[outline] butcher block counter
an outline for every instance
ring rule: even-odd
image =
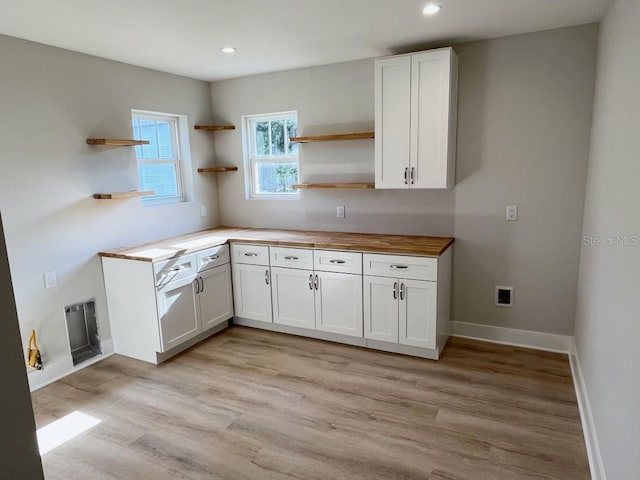
[[[226,243],[244,243],[321,249],[348,250],[364,252],[388,253],[439,257],[454,243],[454,237],[438,237],[334,232],[220,227],[149,243],[133,247],[121,248],[100,252],[99,256],[150,262],[155,262],[169,259]]]

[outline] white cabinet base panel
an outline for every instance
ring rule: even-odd
[[[159,364],[198,343],[228,328],[231,320],[228,320],[205,331],[174,348],[168,351],[161,353],[156,353],[156,361],[151,363]]]
[[[435,349],[421,348],[368,339],[319,331],[276,324],[269,324],[262,322],[238,317],[234,317],[233,324],[244,326],[288,334],[340,343],[383,351],[408,355],[437,361],[444,346],[444,344]]]

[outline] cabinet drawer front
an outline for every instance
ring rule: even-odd
[[[271,247],[270,250],[271,266],[312,270],[313,268],[313,250],[305,249],[282,247]]]
[[[236,263],[258,265],[262,265],[269,266],[269,246],[258,245],[238,244],[235,243],[231,245],[232,262]]]
[[[362,254],[358,253],[341,251],[321,250],[314,250],[314,270],[341,273],[362,274]]]
[[[191,254],[155,263],[153,264],[155,286],[166,285],[167,283],[189,277],[194,277],[196,274],[196,254]]]
[[[214,247],[196,253],[196,267],[198,272],[205,271],[210,269],[230,262],[229,248],[228,245],[222,245]]]
[[[396,255],[364,254],[364,273],[368,275],[422,280],[437,281],[437,258],[429,257],[400,256]]]

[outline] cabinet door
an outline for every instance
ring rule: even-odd
[[[231,283],[231,271],[229,263],[203,272],[199,277],[200,281],[199,308],[203,331],[214,327],[224,322],[233,317],[233,303]]]
[[[398,300],[400,283],[398,279],[380,277],[364,276],[364,337],[376,340],[398,343],[399,298]]]
[[[410,180],[411,188],[448,188],[449,135],[452,49],[445,48],[412,55],[411,79],[411,97],[412,101],[411,122],[411,167]]]
[[[375,60],[375,188],[408,188],[407,182],[410,159],[411,87],[411,56],[405,56],[395,57]]]
[[[160,327],[161,345],[162,353],[199,334],[201,330],[201,326],[198,315],[196,288],[196,281],[191,276],[167,284],[157,290],[157,301],[158,315]]]
[[[274,323],[310,329],[315,329],[315,315],[313,281],[313,271],[273,267],[271,271],[272,275],[272,298]]]
[[[323,272],[315,272],[317,287],[315,294],[315,324],[317,330],[358,337],[363,337],[363,321],[362,276],[358,275]]]
[[[437,288],[437,282],[400,279],[399,328],[399,344],[433,349],[436,345]]]
[[[267,322],[272,323],[271,287],[270,284],[270,270],[268,266],[252,265],[248,265],[239,263],[234,264],[233,277],[233,281],[236,316],[247,319]]]

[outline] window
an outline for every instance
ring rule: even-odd
[[[246,116],[243,121],[244,137],[245,142],[247,196],[249,198],[299,198],[299,193],[291,187],[298,182],[299,174],[298,145],[289,140],[297,135],[297,112],[288,112],[284,113]]]
[[[181,145],[180,128],[180,116],[137,111],[132,111],[133,134],[135,139],[149,140],[149,144],[135,147],[140,190],[153,190],[156,194],[142,198],[147,204],[161,204],[182,202],[186,200],[182,175],[183,165],[183,150]]]

